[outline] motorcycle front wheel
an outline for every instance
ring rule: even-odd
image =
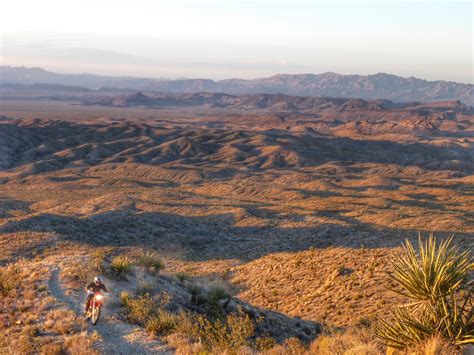
[[[94,307],[92,311],[92,315],[91,320],[94,325],[97,324],[98,321],[100,317],[100,313],[101,313],[100,307]]]

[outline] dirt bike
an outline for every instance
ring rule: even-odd
[[[98,320],[99,320],[103,303],[104,294],[100,293],[94,293],[94,295],[90,300],[89,305],[89,309],[87,313],[86,318],[91,320],[94,325],[97,324]]]

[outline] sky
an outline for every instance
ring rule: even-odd
[[[0,43],[1,65],[41,67],[51,71],[66,73],[87,73],[165,78],[257,78],[282,73],[320,73],[329,71],[345,74],[369,74],[384,72],[404,76],[414,76],[430,80],[449,80],[468,83],[474,82],[473,67],[473,1],[416,2],[410,1],[340,1],[264,0],[242,1],[210,0],[198,1],[173,0],[3,0],[0,6]]]

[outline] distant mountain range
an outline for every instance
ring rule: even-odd
[[[150,95],[146,95],[140,92],[130,94],[110,96],[95,96],[89,97],[82,101],[82,105],[93,105],[117,107],[138,107],[147,108],[170,107],[194,107],[205,106],[211,108],[224,108],[240,110],[269,110],[275,112],[331,112],[336,116],[343,112],[360,112],[375,111],[380,113],[397,110],[398,114],[405,111],[411,114],[426,115],[430,113],[441,113],[446,112],[474,115],[474,108],[466,105],[457,100],[451,101],[434,102],[429,104],[424,104],[417,102],[395,103],[389,100],[380,100],[366,101],[362,99],[332,98],[309,96],[292,96],[280,94],[255,94],[235,95],[220,93],[201,92],[197,93],[162,93]]]
[[[207,79],[191,79],[169,80],[146,78],[104,76],[89,74],[60,74],[49,72],[40,68],[35,68],[0,66],[0,84],[10,83],[27,85],[38,84],[72,85],[96,90],[105,88],[109,89],[123,89],[160,92],[188,93],[205,92],[236,94],[252,94],[256,93],[271,94],[284,94],[288,95],[357,98],[372,100],[385,99],[397,102],[406,102],[413,101],[428,102],[450,100],[459,100],[469,105],[474,105],[474,85],[444,81],[429,81],[412,77],[406,78],[384,73],[380,73],[372,75],[343,75],[335,73],[311,74],[278,74],[270,77],[250,80],[238,79],[229,79],[218,81]]]

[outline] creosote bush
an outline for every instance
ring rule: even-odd
[[[473,283],[469,279],[469,273],[474,269],[469,250],[462,251],[459,247],[453,245],[451,237],[438,243],[434,236],[430,235],[426,241],[422,241],[420,236],[418,253],[409,241],[406,241],[402,252],[392,260],[393,271],[389,274],[401,288],[393,290],[410,299],[410,303],[397,307],[391,320],[382,320],[376,330],[377,335],[390,347],[405,349],[409,347],[413,347],[429,338],[438,337],[449,344],[457,346],[474,342]]]

